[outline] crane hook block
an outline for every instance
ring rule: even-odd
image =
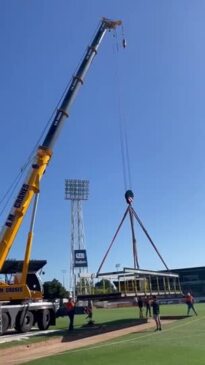
[[[127,203],[130,204],[131,204],[134,198],[134,195],[132,191],[131,190],[127,190],[125,194],[125,198]]]

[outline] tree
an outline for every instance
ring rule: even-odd
[[[52,281],[48,281],[43,284],[44,292],[44,298],[50,300],[58,298],[59,299],[63,298],[68,297],[69,293],[57,279],[53,279]]]
[[[109,293],[114,291],[114,285],[110,282],[111,281],[107,279],[103,279],[101,280],[95,284],[95,288],[99,291],[102,292]]]

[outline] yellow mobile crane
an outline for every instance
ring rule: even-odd
[[[15,328],[21,332],[29,331],[33,325],[38,324],[39,329],[47,329],[50,324],[55,324],[55,313],[56,309],[53,303],[47,302],[43,300],[42,287],[37,276],[34,281],[28,281],[28,271],[31,249],[36,207],[40,181],[44,173],[51,158],[55,142],[65,120],[69,115],[70,109],[80,87],[83,84],[85,76],[90,66],[100,44],[107,30],[115,29],[121,22],[120,20],[114,21],[103,18],[91,44],[88,48],[75,76],[73,78],[62,102],[56,113],[46,136],[42,144],[37,150],[36,154],[29,173],[20,190],[4,225],[0,235],[0,270],[2,269],[22,222],[31,203],[34,197],[34,207],[31,221],[31,225],[28,237],[23,264],[23,269],[21,274],[16,275],[12,284],[7,282],[0,281],[0,329],[2,333],[6,332],[8,328]]]

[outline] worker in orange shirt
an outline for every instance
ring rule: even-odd
[[[73,299],[74,298],[69,297],[68,302],[66,304],[67,313],[69,318],[70,323],[69,324],[69,331],[72,331],[73,329],[74,320],[75,310],[75,303]]]
[[[191,311],[191,308],[197,317],[197,313],[194,307],[194,298],[190,293],[186,293],[188,294],[185,297],[185,301],[187,305],[187,315],[191,314],[190,313],[190,309]]]

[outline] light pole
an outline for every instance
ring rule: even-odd
[[[87,256],[85,248],[85,239],[83,219],[82,201],[88,199],[89,185],[89,180],[69,180],[65,179],[65,199],[71,201],[71,227],[70,264],[70,289],[75,295],[76,289],[76,282],[80,276],[81,273],[88,270]]]

